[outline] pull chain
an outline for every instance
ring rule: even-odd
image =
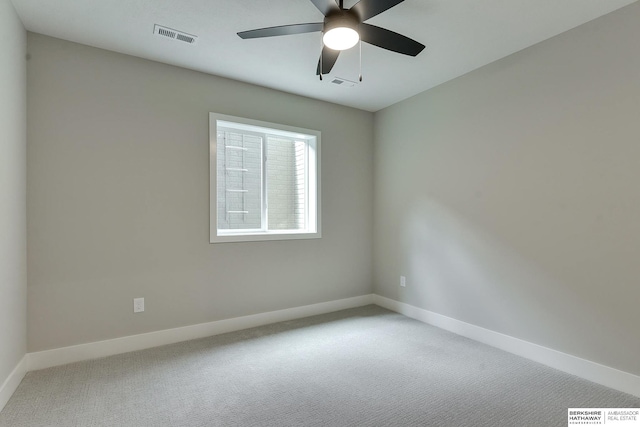
[[[321,38],[321,54],[320,59],[319,76],[319,80],[322,81],[323,79],[322,74],[323,76],[323,55],[324,45],[322,37]],[[325,33],[320,33],[323,34]]]
[[[359,43],[359,81],[362,82],[362,41],[360,38]]]

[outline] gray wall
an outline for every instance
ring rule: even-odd
[[[26,290],[27,286],[26,271],[26,112],[26,33],[9,0],[0,0],[0,387],[26,352]]]
[[[29,33],[28,50],[31,56],[28,71],[28,184],[29,352],[362,295],[372,292],[372,166],[373,114]],[[322,239],[225,244],[209,245],[208,115],[210,111],[322,131]],[[133,297],[145,297],[146,312],[134,315],[131,310]]]
[[[376,113],[375,118],[375,238],[374,272],[376,293],[476,325],[640,375],[640,57],[637,43],[640,38],[640,3],[634,4]],[[407,288],[398,288],[400,274],[407,275]]]

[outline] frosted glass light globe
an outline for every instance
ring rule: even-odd
[[[323,37],[323,41],[324,45],[333,50],[345,50],[354,46],[359,40],[359,36],[358,32],[351,28],[345,27],[336,27],[326,32]]]

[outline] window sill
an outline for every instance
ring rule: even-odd
[[[306,232],[286,231],[284,232],[270,232],[248,233],[240,233],[218,234],[212,233],[210,237],[210,243],[228,243],[251,242],[285,240],[296,240],[321,238],[321,232]]]

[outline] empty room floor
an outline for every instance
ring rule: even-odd
[[[590,407],[640,407],[640,398],[613,390],[425,324],[371,304],[364,307],[274,324],[176,344],[66,365],[28,373],[0,415],[0,426],[426,426],[567,426],[567,408]]]

